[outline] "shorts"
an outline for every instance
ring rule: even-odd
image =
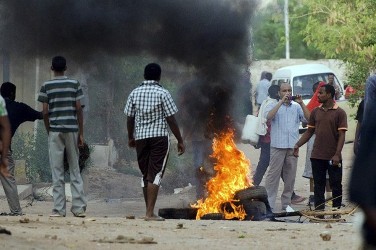
[[[168,158],[170,144],[168,136],[164,136],[160,137],[154,137],[138,140],[136,140],[136,147],[137,157],[139,168],[142,174],[141,186],[146,187],[148,183],[152,183],[159,186],[165,170],[165,168]]]

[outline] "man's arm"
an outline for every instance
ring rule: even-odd
[[[172,116],[166,117],[166,120],[172,132],[176,138],[178,142],[178,154],[180,155],[184,153],[185,151],[185,147],[180,131],[179,127],[175,118],[173,114]]]
[[[272,109],[269,111],[266,117],[267,120],[271,120],[274,119],[274,118],[277,113],[279,109],[283,104],[284,100],[284,98],[283,98],[279,101],[278,101],[277,105]]]
[[[136,146],[135,142],[134,133],[135,121],[135,117],[127,116],[127,125],[128,139],[128,143],[129,147],[134,147]]]
[[[299,155],[299,148],[307,142],[311,138],[314,133],[315,129],[311,127],[309,127],[306,131],[301,137],[295,145],[294,148],[294,156],[298,157]]]
[[[30,121],[34,121],[38,119],[39,120],[43,119],[43,113],[32,108],[26,104],[24,103],[20,103],[20,105],[22,108],[22,117],[23,121],[21,122]]]
[[[8,167],[8,153],[10,144],[11,136],[11,130],[9,121],[8,116],[2,116],[0,117],[1,135],[2,146],[1,157],[1,164],[0,173],[4,176],[9,176]]]
[[[77,118],[79,129],[78,146],[82,147],[84,145],[83,128],[83,114],[82,107],[80,101],[81,100],[77,100],[76,102],[76,106]]]
[[[43,107],[42,109],[44,124],[48,135],[49,133],[49,118],[48,103],[43,103]]]
[[[332,158],[333,165],[338,165],[340,161],[341,152],[343,148],[345,141],[345,135],[346,131],[344,130],[339,130],[339,136],[337,144],[336,152],[335,154]]]

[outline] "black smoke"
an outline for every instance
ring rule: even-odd
[[[11,54],[18,53],[27,58],[42,56],[50,58],[57,54],[62,54],[76,61],[84,61],[96,54],[103,53],[112,56],[125,56],[146,53],[162,59],[173,59],[182,64],[195,70],[197,80],[206,91],[202,91],[203,99],[218,96],[209,92],[213,89],[224,91],[230,96],[228,106],[233,105],[233,94],[235,89],[244,78],[245,71],[250,62],[250,53],[249,49],[251,20],[257,0],[101,0],[0,0],[1,29],[0,47]],[[240,94],[249,90],[249,83],[246,90],[241,88]],[[217,103],[218,99],[210,102]]]

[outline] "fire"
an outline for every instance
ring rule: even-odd
[[[245,157],[244,153],[237,148],[233,139],[234,135],[233,129],[215,136],[213,143],[213,153],[210,157],[214,158],[216,161],[214,165],[215,176],[206,183],[208,194],[207,198],[198,201],[192,207],[198,208],[196,219],[200,219],[204,215],[210,213],[223,213],[227,219],[237,218],[241,220],[245,219],[246,214],[242,206],[238,206],[233,203],[234,199],[234,195],[236,191],[252,186],[252,182],[250,176],[250,161]],[[229,202],[233,211],[225,211],[223,204]]]

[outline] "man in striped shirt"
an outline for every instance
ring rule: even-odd
[[[138,163],[143,177],[141,183],[142,188],[146,205],[146,213],[145,220],[152,220],[159,221],[164,219],[154,214],[154,209],[161,181],[165,168],[168,156],[170,143],[169,140],[169,134],[167,128],[167,124],[178,141],[178,154],[184,154],[185,148],[180,130],[176,121],[174,115],[178,110],[169,92],[159,84],[161,73],[161,69],[159,65],[155,63],[151,63],[145,67],[144,76],[145,80],[136,88],[129,95],[124,112],[127,116],[128,143],[130,147],[136,147]]]
[[[72,197],[72,204],[71,211],[75,217],[85,217],[87,203],[83,188],[83,181],[80,173],[79,164],[79,151],[78,147],[84,145],[83,132],[83,120],[82,109],[80,101],[83,97],[83,93],[80,85],[77,80],[69,79],[64,73],[67,67],[65,58],[61,56],[57,56],[52,59],[51,71],[53,71],[54,77],[50,80],[43,83],[38,97],[38,101],[42,102],[44,123],[48,134],[49,152],[49,156],[52,174],[54,207],[50,217],[64,217],[66,214],[66,204],[64,174],[64,148],[66,151],[69,167]]]

